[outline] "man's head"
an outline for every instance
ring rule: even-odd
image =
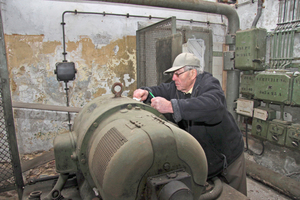
[[[186,92],[188,92],[193,86],[196,80],[197,75],[203,73],[203,68],[200,64],[200,60],[193,54],[189,53],[180,53],[175,59],[172,67],[164,72],[164,74],[173,73],[173,75],[172,79],[175,83],[176,87],[179,91]]]

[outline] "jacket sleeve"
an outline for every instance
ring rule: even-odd
[[[170,91],[171,91],[175,90],[170,88],[175,87],[170,83],[163,83],[158,86],[148,87],[141,87],[141,89],[143,89],[147,90],[152,93],[155,97],[157,97],[159,96],[164,98],[168,100],[170,100]],[[147,103],[149,103],[151,99],[151,97],[149,94],[148,97],[144,102]]]
[[[174,111],[173,116],[176,123],[183,119],[186,120],[191,120],[196,122],[200,122],[208,124],[216,124],[221,122],[223,117],[224,113],[227,112],[225,96],[223,91],[220,85],[218,80],[212,77],[210,77],[199,85],[194,87],[196,91],[193,94],[191,98],[185,99],[171,99],[172,106]]]

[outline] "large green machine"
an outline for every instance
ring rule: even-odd
[[[161,199],[175,199],[198,200],[205,187],[207,176],[207,161],[203,150],[199,143],[189,134],[176,126],[166,121],[162,115],[155,109],[143,103],[126,97],[122,97],[115,90],[116,95],[106,95],[95,99],[85,106],[76,118],[73,131],[57,136],[54,142],[54,148],[57,172],[62,175],[46,199],[52,199],[53,195],[59,196],[66,174],[77,173],[81,197],[85,200],[90,200],[97,196],[104,200]]]

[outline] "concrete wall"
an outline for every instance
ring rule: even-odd
[[[66,11],[101,12],[147,16],[167,18],[175,15],[179,19],[191,19],[205,22],[220,23],[211,25],[204,23],[196,24],[212,29],[213,33],[214,47],[213,51],[221,53],[226,29],[227,18],[219,15],[214,15],[189,11],[182,11],[166,9],[90,1],[6,0],[1,0],[1,6],[2,18],[4,29],[12,99],[13,102],[36,103],[65,106],[66,104],[65,86],[63,82],[58,82],[54,73],[56,63],[64,59],[63,54],[62,14]],[[71,107],[82,107],[92,99],[102,95],[111,93],[111,86],[116,82],[121,82],[125,87],[123,95],[130,96],[136,87],[136,32],[139,22],[151,24],[160,21],[156,19],[127,17],[123,16],[107,16],[92,14],[74,14],[68,13],[64,15],[66,39],[66,59],[75,63],[77,71],[76,80],[68,82]],[[68,131],[68,120],[67,113],[59,112],[24,109],[14,109],[15,123],[20,153],[30,153],[36,151],[47,150],[52,147],[53,138],[58,134]],[[214,57],[213,71],[222,83],[222,57],[219,55]],[[71,114],[71,124],[76,114]]]

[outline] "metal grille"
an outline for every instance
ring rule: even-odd
[[[271,35],[271,39],[270,41],[271,45],[270,50],[270,61],[269,68],[274,69],[281,69],[299,67],[298,63],[294,62],[295,58],[294,57],[294,44],[295,34],[300,26],[300,0],[280,0],[279,5],[278,24],[274,31]]]
[[[103,182],[104,175],[109,162],[113,156],[117,151],[120,147],[128,141],[116,128],[111,128],[103,137],[99,142],[95,151],[94,157],[92,159],[92,169],[94,173],[96,176],[96,180],[99,180],[100,185],[102,186]]]
[[[5,122],[3,104],[2,99],[2,86],[0,82],[1,89],[0,87],[0,191],[5,190],[14,186],[15,179],[13,175],[13,168],[10,150]]]
[[[289,22],[298,21],[300,18],[300,5],[299,0],[280,0],[279,9],[278,19],[278,23],[282,23]]]
[[[137,45],[137,87],[146,86],[153,86],[157,85],[156,70],[156,41],[161,38],[169,36],[176,33],[176,18],[172,17],[152,25],[138,30],[136,35]]]

